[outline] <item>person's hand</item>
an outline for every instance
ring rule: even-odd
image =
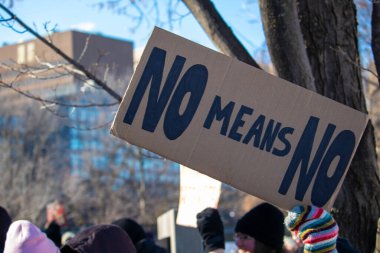
[[[203,240],[203,244],[206,252],[209,252],[218,249],[225,249],[224,242],[225,244],[224,233],[224,228],[219,214],[217,210],[213,208],[207,208],[202,211],[196,215],[197,221],[197,227]]]
[[[336,252],[336,245],[339,229],[337,224],[331,215],[331,214],[321,208],[313,206],[296,206],[290,211],[285,219],[285,224],[289,230],[303,242],[304,246],[304,252],[310,252],[314,253],[321,252]]]

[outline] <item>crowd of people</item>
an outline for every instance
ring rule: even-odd
[[[238,253],[271,253],[306,252],[321,253],[328,252],[351,253],[360,252],[353,248],[347,240],[338,237],[339,227],[329,212],[313,206],[296,206],[284,217],[283,213],[276,207],[268,203],[262,203],[253,208],[237,221],[234,232],[234,238]],[[60,226],[53,221],[49,224],[47,228],[42,230],[30,221],[24,220],[12,221],[11,217],[5,208],[0,207],[0,253],[169,253],[163,248],[157,245],[152,238],[148,236],[143,227],[134,220],[129,218],[124,218],[116,220],[110,224],[93,225],[75,234],[69,231],[61,234]],[[197,225],[203,244],[204,251],[210,253],[225,253],[225,242],[224,227],[218,210],[213,208],[207,208],[197,214]],[[297,243],[295,248],[289,249],[284,244],[284,238],[286,229],[290,231]]]

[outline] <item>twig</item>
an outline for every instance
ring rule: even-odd
[[[113,120],[109,120],[111,121],[108,121],[102,124],[94,126],[95,127],[83,127],[73,126],[69,126],[67,127],[72,128],[82,131],[90,131],[100,129],[105,127],[112,123]]]
[[[53,50],[71,64],[84,73],[86,77],[92,80],[120,103],[122,99],[122,97],[112,89],[105,83],[99,79],[94,75],[88,71],[87,70],[84,66],[80,64],[67,55],[53,44],[51,43],[27,25],[21,20],[12,12],[2,4],[0,2],[0,8],[2,9],[9,15],[19,24],[42,42]]]
[[[90,108],[88,107],[104,107],[113,106],[119,104],[118,102],[108,103],[103,103],[97,104],[99,103],[83,104],[78,104],[66,103],[58,101],[46,99],[21,90],[21,89],[14,87],[12,83],[10,84],[6,83],[1,80],[0,81],[0,87],[2,87],[10,89],[24,96],[40,102],[45,104],[43,105],[52,104],[67,107]]]
[[[346,52],[345,52],[339,48],[338,49],[331,47],[330,48],[338,53],[340,53],[345,56],[348,61],[358,68],[363,70],[367,71],[373,75],[377,78],[379,78],[379,77],[375,72],[368,68],[366,68],[362,66],[354,61],[348,56]]]

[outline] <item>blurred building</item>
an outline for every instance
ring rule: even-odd
[[[87,174],[85,168],[107,169],[110,165],[110,152],[114,153],[112,164],[116,166],[123,163],[137,168],[137,177],[141,176],[138,167],[144,166],[146,172],[143,176],[148,179],[153,175],[148,174],[150,168],[162,167],[163,159],[145,159],[143,163],[132,158],[132,154],[125,158],[126,153],[131,154],[136,151],[126,151],[127,144],[114,144],[118,141],[109,134],[109,127],[118,108],[118,101],[108,94],[92,81],[88,79],[81,73],[49,47],[39,40],[36,39],[0,48],[0,69],[1,81],[15,88],[18,92],[10,88],[0,87],[0,100],[6,100],[8,108],[24,108],[31,101],[28,95],[43,100],[42,106],[61,117],[63,123],[55,134],[55,138],[61,138],[63,156],[60,164],[57,160],[57,167],[65,166],[73,173]],[[131,42],[102,36],[74,31],[67,31],[52,34],[46,38],[67,55],[76,61],[122,96],[126,89],[133,71],[133,46]],[[120,150],[115,149],[120,146]]]
[[[0,63],[12,66],[16,64],[22,67],[18,69],[30,73],[27,75],[20,75],[20,71],[10,71],[3,67],[0,69],[3,80],[7,82],[12,81],[23,90],[26,90],[34,94],[44,96],[44,98],[56,98],[74,95],[85,85],[91,85],[91,83],[84,83],[85,78],[71,66],[67,65],[66,61],[50,48],[37,39],[7,46],[0,48]],[[101,36],[73,31],[66,31],[68,32],[55,33],[46,38],[67,55],[82,65],[88,70],[100,79],[110,84],[120,92],[125,88],[133,69],[133,46],[131,42],[114,39]],[[6,91],[2,90],[0,96],[5,96],[12,93],[11,89]],[[114,87],[121,84],[124,87]]]

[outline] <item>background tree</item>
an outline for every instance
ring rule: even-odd
[[[8,203],[7,207],[12,214],[17,214],[18,217],[27,217],[36,221],[42,221],[45,217],[45,204],[53,197],[55,192],[60,191],[60,185],[55,183],[65,173],[63,169],[58,169],[57,158],[61,154],[60,146],[53,134],[58,128],[59,120],[57,117],[52,117],[46,110],[40,110],[38,105],[29,100],[22,109],[15,111],[13,101],[2,98],[3,104],[0,109],[0,113],[2,116],[0,120],[0,134],[1,138],[0,145],[0,160],[2,167],[0,181],[0,198],[3,203]],[[18,124],[25,124],[24,128],[20,128],[14,127]],[[51,178],[56,180],[46,180],[46,178]],[[50,124],[45,124],[48,120]]]
[[[323,95],[361,111],[367,113],[361,81],[357,26],[355,5],[352,0],[329,1],[282,1],[260,0],[260,6],[263,24],[271,57],[279,76],[306,88],[314,90]],[[374,251],[377,220],[380,216],[380,184],[372,123],[369,122],[334,207],[334,214],[341,228],[341,235],[345,236],[364,252],[370,252]],[[245,54],[233,53],[223,48],[227,47],[221,42],[231,45],[236,44],[236,39],[228,33],[228,26],[219,15],[210,1],[198,0],[183,0],[213,41],[223,52],[244,61]],[[250,60],[245,62],[252,65]],[[225,35],[225,39],[220,39]]]
[[[117,218],[128,216],[148,225],[155,224],[155,218],[171,208],[175,208],[178,202],[178,183],[177,174],[173,173],[173,163],[140,148],[128,145],[122,141],[104,134],[94,133],[99,137],[96,141],[96,149],[91,148],[80,150],[77,154],[83,162],[77,170],[69,167],[71,157],[64,143],[67,141],[66,131],[70,128],[79,131],[91,132],[96,131],[108,131],[108,128],[80,130],[79,126],[70,126],[61,123],[66,120],[42,108],[37,101],[25,100],[24,95],[20,95],[9,99],[1,97],[4,104],[0,109],[0,163],[1,167],[0,188],[0,199],[15,219],[30,219],[42,227],[46,221],[46,205],[56,199],[64,204],[69,228],[73,229],[90,224],[97,224],[110,222]],[[15,103],[24,103],[23,106],[15,106]],[[91,135],[88,137],[93,141]]]
[[[5,103],[0,114],[0,121],[5,123],[0,136],[5,148],[15,141],[21,148],[13,147],[1,161],[1,171],[5,175],[3,187],[12,186],[3,190],[4,202],[15,218],[27,218],[44,225],[46,205],[55,199],[62,201],[66,207],[69,225],[74,227],[95,223],[109,222],[118,217],[128,216],[147,224],[154,224],[157,216],[178,203],[178,180],[173,163],[139,148],[131,146],[109,135],[109,127],[114,115],[110,112],[115,111],[129,79],[128,73],[121,80],[111,75],[108,66],[103,66],[101,59],[104,55],[93,56],[100,61],[92,63],[88,69],[79,63],[91,41],[88,37],[79,59],[72,59],[52,43],[54,36],[42,37],[19,19],[5,7],[6,12],[11,16],[10,20],[16,20],[46,45],[62,58],[52,61],[37,55],[36,60],[27,64],[19,64],[11,60],[0,63],[0,98],[8,96],[11,103]],[[73,87],[80,92],[62,96],[57,90],[62,89],[57,86],[49,90],[29,90],[24,87],[48,80],[55,80],[57,84],[62,79],[69,76],[73,77],[71,83],[66,83],[71,87],[63,87],[71,91]],[[75,144],[68,143],[72,133],[81,134],[81,140],[76,140]],[[28,176],[31,170],[28,165],[32,166],[32,175],[36,174],[41,175],[39,182]],[[29,194],[35,195],[33,203],[28,202]],[[17,190],[30,188],[27,195]],[[76,147],[68,150],[69,145],[84,147]],[[29,152],[32,158],[26,159]],[[89,116],[82,120],[84,114]],[[10,185],[14,181],[20,183]],[[26,97],[31,99],[28,104]],[[111,83],[112,89],[106,82]],[[38,163],[33,160],[42,161]]]

